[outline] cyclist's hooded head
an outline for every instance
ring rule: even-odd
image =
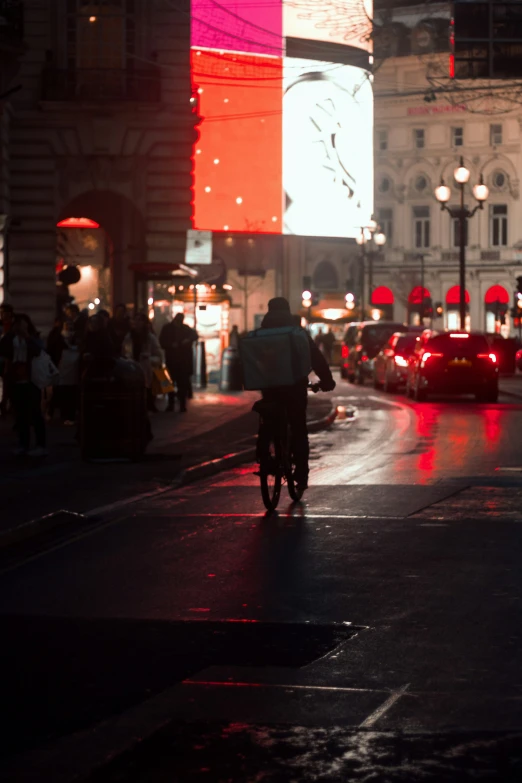
[[[262,328],[277,328],[291,326],[300,326],[300,318],[291,314],[290,306],[288,300],[283,297],[275,297],[268,301],[268,312],[264,317],[262,323]]]
[[[283,297],[276,297],[269,300],[268,305],[268,312],[270,313],[274,312],[283,313],[290,313],[290,307],[289,303],[287,299]]]

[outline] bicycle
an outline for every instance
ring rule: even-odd
[[[261,495],[265,506],[268,512],[274,512],[279,502],[283,480],[286,479],[288,492],[292,501],[297,502],[301,500],[304,490],[295,483],[295,462],[290,446],[290,427],[284,405],[261,399],[254,404],[253,410],[259,414],[261,421],[259,429],[263,428],[263,443],[260,448],[258,440],[258,452],[259,470],[256,474],[260,479]],[[309,383],[307,389],[316,393],[321,389],[320,383]]]

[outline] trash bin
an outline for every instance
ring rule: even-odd
[[[219,389],[222,391],[238,391],[243,389],[242,368],[239,351],[236,347],[226,347],[222,353]]]
[[[499,336],[490,337],[490,343],[493,350],[497,357],[498,368],[501,374],[514,374],[516,371],[516,355],[518,348],[518,343],[516,339],[512,338],[503,338]]]
[[[139,460],[144,454],[148,440],[148,428],[145,379],[143,371],[135,361],[121,359],[94,359],[86,368],[82,378],[80,433],[81,455],[83,460],[100,459],[118,459]]]

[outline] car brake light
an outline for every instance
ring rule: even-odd
[[[486,353],[482,354],[478,354],[476,358],[483,359],[489,359],[492,363],[496,363],[497,359],[496,355],[494,353],[484,354]]]
[[[422,355],[421,364],[422,368],[430,358],[442,358],[444,354],[440,353],[436,353],[426,352]]]
[[[408,362],[404,357],[400,355],[396,355],[395,358],[395,364],[402,367],[406,367],[408,366]]]
[[[368,361],[368,357],[367,355],[363,353],[361,357],[361,361],[364,362]]]
[[[347,345],[343,345],[341,349],[341,355],[343,359],[348,358],[349,352],[348,346]]]
[[[469,334],[467,333],[451,333],[450,336],[450,338],[459,339],[465,339],[469,338]]]

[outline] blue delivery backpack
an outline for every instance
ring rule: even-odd
[[[240,352],[242,363],[244,388],[248,390],[261,390],[283,386],[290,386],[308,377],[311,370],[311,361],[308,337],[305,331],[299,327],[287,327],[258,329],[250,333],[240,341]]]

